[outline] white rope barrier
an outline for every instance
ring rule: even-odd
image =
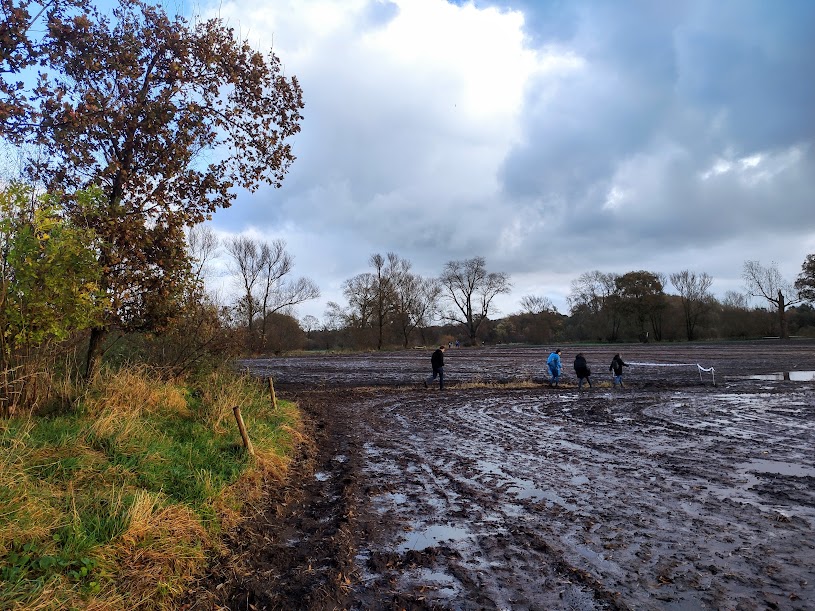
[[[698,364],[697,365],[699,371],[700,379],[700,383],[702,380],[702,372],[709,373],[707,372],[711,373],[712,377],[712,382],[714,386],[716,385],[715,380],[715,370],[712,366],[709,368],[705,368]]]
[[[645,366],[662,367],[674,367],[695,366],[699,365],[696,363],[675,364],[673,363],[659,363],[637,362],[630,361],[626,363],[629,365]]]
[[[662,367],[697,367],[700,375],[700,383],[702,380],[702,372],[711,373],[714,387],[715,385],[715,369],[712,367],[706,368],[697,363],[686,363],[682,364],[664,363],[656,363],[636,362],[630,361],[626,364],[637,366]]]

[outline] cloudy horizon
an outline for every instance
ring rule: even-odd
[[[438,276],[447,261],[484,256],[489,270],[509,273],[514,291],[496,302],[503,316],[520,310],[520,298],[529,294],[547,297],[565,314],[571,282],[587,271],[623,273],[642,269],[666,275],[684,270],[712,275],[714,295],[745,289],[741,276],[745,260],[775,263],[787,281],[795,281],[807,254],[815,252],[815,149],[815,82],[815,3],[793,0],[781,4],[764,1],[596,2],[397,0],[290,0],[262,3],[233,0],[200,10],[204,16],[218,15],[258,49],[272,49],[304,89],[303,131],[291,141],[297,158],[282,188],[240,194],[231,208],[217,212],[209,225],[222,237],[244,234],[265,240],[284,239],[295,263],[293,275],[311,278],[321,289],[321,298],[295,308],[299,317],[310,314],[322,320],[327,301],[343,302],[341,283],[368,268],[370,254],[395,252],[423,276]]]

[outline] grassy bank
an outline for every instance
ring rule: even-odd
[[[273,409],[268,388],[251,378],[216,372],[198,381],[162,382],[147,369],[127,370],[102,375],[70,409],[45,416],[0,420],[0,609],[150,609],[170,607],[217,551],[220,533],[232,528],[262,495],[263,484],[281,480],[299,437],[300,426],[296,406],[282,401]],[[239,405],[256,453],[253,458],[245,451],[234,417],[233,407]]]

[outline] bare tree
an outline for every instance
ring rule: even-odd
[[[261,342],[265,341],[267,330],[267,318],[271,315],[306,301],[319,297],[320,293],[319,289],[310,279],[302,278],[290,281],[286,279],[293,269],[293,259],[286,251],[286,243],[282,240],[275,240],[271,244],[263,243],[260,248],[261,256],[261,275],[260,279],[261,293],[259,298],[261,321]]]
[[[227,240],[226,249],[232,260],[228,267],[242,288],[243,293],[238,302],[238,309],[245,321],[247,329],[251,329],[258,307],[255,295],[256,289],[263,267],[260,249],[256,241],[246,236],[236,236]]]
[[[714,279],[706,273],[697,274],[688,270],[684,270],[670,275],[671,282],[678,292],[682,301],[687,338],[691,342],[695,337],[695,329],[701,317],[711,309],[711,297],[709,290]]]
[[[781,339],[789,339],[786,317],[786,309],[802,301],[801,297],[793,297],[796,293],[793,285],[782,277],[774,261],[767,267],[762,266],[759,261],[745,261],[742,277],[746,284],[746,290],[751,296],[763,298],[775,308],[777,313],[779,326],[779,334]]]
[[[487,273],[485,257],[475,257],[466,261],[447,261],[439,280],[447,292],[447,296],[453,307],[449,309],[445,316],[447,320],[462,324],[467,330],[471,342],[475,343],[480,326],[492,310],[492,303],[497,294],[508,293],[512,287],[507,273]]]
[[[376,277],[368,272],[357,275],[343,282],[343,292],[349,304],[348,310],[339,310],[345,313],[343,317],[346,326],[357,329],[371,328],[374,315],[376,300]]]
[[[312,332],[317,331],[320,327],[320,322],[315,316],[311,315],[305,315],[300,321],[300,325],[302,329],[306,332],[307,337],[310,337]]]
[[[557,313],[557,310],[553,303],[549,298],[542,296],[527,295],[521,298],[520,304],[523,313],[534,314],[540,314],[546,312]]]
[[[261,326],[259,335],[262,343],[265,339],[267,328],[267,318],[272,314],[319,296],[319,289],[310,279],[302,278],[291,281],[287,279],[293,268],[293,260],[286,250],[286,243],[282,240],[275,240],[271,244],[255,240],[245,236],[236,236],[227,241],[226,249],[232,259],[231,268],[242,288],[243,294],[239,301],[239,310],[243,313],[247,329],[251,329],[256,317],[260,316]]]
[[[381,350],[384,343],[384,331],[395,309],[395,280],[400,268],[404,266],[403,260],[396,253],[389,252],[385,258],[378,254],[372,255],[369,260],[369,264],[374,270],[375,283],[374,288],[375,295],[373,321],[377,328],[377,349]]]
[[[749,308],[748,298],[745,294],[730,290],[725,293],[725,295],[722,304],[726,307],[741,310],[748,310]]]
[[[394,277],[394,304],[393,319],[401,334],[404,347],[408,346],[410,335],[415,329],[428,325],[436,314],[442,289],[437,279],[427,279],[411,272],[411,266],[409,262],[402,259]]]
[[[191,272],[196,283],[203,282],[209,264],[217,255],[220,246],[220,242],[217,236],[210,226],[199,224],[188,229],[187,236],[187,250],[191,263]]]
[[[348,309],[336,307],[333,314],[345,320],[345,326],[358,330],[368,329],[375,331],[375,339],[368,337],[374,341],[378,349],[382,349],[388,337],[387,330],[393,336],[399,335],[403,344],[407,346],[410,335],[416,328],[432,319],[437,307],[440,289],[437,281],[426,280],[412,273],[410,262],[391,252],[384,256],[377,254],[372,255],[368,262],[374,271],[360,274],[344,282],[343,292],[348,301]]]
[[[348,325],[347,322],[350,314],[337,303],[333,301],[329,301],[326,305],[326,309],[324,315],[324,326],[323,330],[328,331],[337,331]]]

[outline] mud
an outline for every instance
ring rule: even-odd
[[[349,356],[315,356],[248,361],[243,364],[257,375],[273,377],[279,396],[300,402],[313,444],[305,444],[289,484],[228,543],[229,551],[190,597],[187,608],[272,609],[815,609],[815,373],[815,342],[764,342],[732,344],[562,347],[566,378],[557,389],[548,387],[543,371],[548,349],[498,347],[446,351],[447,389],[423,388],[431,350]],[[578,391],[570,363],[579,349],[594,371],[592,388]],[[615,351],[632,365],[625,370],[625,388],[612,388],[608,365]]]

